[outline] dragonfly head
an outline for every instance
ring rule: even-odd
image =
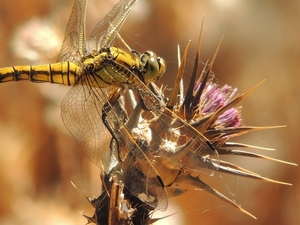
[[[140,55],[141,62],[143,67],[142,69],[144,73],[144,78],[145,82],[153,82],[157,80],[162,76],[165,71],[166,67],[165,61],[160,57],[157,56],[154,52],[150,51],[147,51]]]

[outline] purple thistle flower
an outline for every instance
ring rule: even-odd
[[[224,86],[220,87],[212,81],[206,84],[198,106],[199,113],[203,118],[207,115],[216,111],[222,107],[226,106],[235,96],[237,92],[237,88],[233,89],[229,85],[225,84]],[[242,125],[241,108],[236,108],[232,107],[219,116],[215,122],[214,127],[238,127]],[[195,85],[195,87],[200,87],[201,83],[199,80]],[[195,88],[195,92],[197,92],[198,88]]]

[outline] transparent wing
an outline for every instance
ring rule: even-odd
[[[103,47],[108,47],[114,39],[117,33],[118,33],[129,14],[133,6],[137,1],[138,0],[122,0],[117,3],[109,13],[94,27],[91,33],[89,40],[89,49],[92,50],[99,50]]]
[[[77,64],[81,62],[81,57],[87,54],[87,52],[85,44],[86,40],[85,33],[85,29],[86,7],[86,0],[76,0],[73,7],[67,26],[65,33],[65,38],[60,52],[58,57],[57,62],[62,62],[69,61],[73,62]]]
[[[124,119],[117,104],[111,107],[111,111],[106,111],[103,105],[108,102],[108,97],[115,89],[114,87],[106,88],[101,88],[96,78],[90,74],[83,73],[77,82],[66,95],[62,103],[62,118],[65,125],[70,132],[75,138],[87,156],[96,164],[106,172],[110,171],[111,153],[111,136],[104,124],[102,120],[103,112],[107,115],[108,122],[119,142],[123,144],[118,149],[124,157],[125,162],[120,162],[123,171],[127,171],[134,170],[129,173],[136,173],[136,177],[134,183],[134,187],[131,191],[139,198],[142,192],[147,195],[150,192],[156,201],[147,201],[147,198],[141,199],[149,204],[162,210],[167,209],[167,200],[166,191],[162,182],[157,172],[149,160],[132,137],[131,131],[124,125]],[[112,71],[109,65],[103,66],[103,71],[110,77],[116,76],[116,74],[112,74],[108,71]],[[120,177],[121,180],[128,180],[127,173],[123,172],[124,177]],[[121,89],[123,84],[119,84]]]
[[[64,98],[61,107],[61,114],[64,124],[77,141],[82,148],[85,154],[102,169],[103,168],[106,172],[109,166],[110,156],[110,144],[111,136],[102,121],[102,107],[107,100],[107,90],[98,88],[96,81],[94,80],[92,76],[87,76],[84,74],[78,79],[80,79],[71,89]]]

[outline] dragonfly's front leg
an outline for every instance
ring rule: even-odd
[[[116,131],[118,128],[113,128],[113,126],[119,127],[121,125],[120,122],[121,119],[121,123],[125,122],[123,116],[127,114],[126,113],[122,108],[123,107],[119,107],[120,109],[118,114],[121,114],[119,115],[115,115],[115,118],[112,119],[116,121],[109,121],[108,119],[109,115],[112,110],[113,107],[117,104],[120,97],[123,93],[124,89],[119,87],[117,88],[110,93],[112,94],[108,97],[108,101],[103,105],[102,112],[102,120],[104,124],[112,136],[117,142],[118,138],[118,134],[117,136]],[[115,125],[113,125],[109,123],[113,123]]]
[[[110,99],[103,105],[102,112],[102,120],[104,124],[112,136],[111,145],[115,143],[113,143],[114,140],[117,146],[119,160],[123,161],[125,157],[121,157],[121,153],[120,146],[122,146],[121,142],[121,137],[119,133],[119,130],[121,126],[125,124],[128,119],[127,114],[121,105],[118,100],[119,100],[122,95],[124,91],[124,89],[119,87],[117,88],[111,92],[111,94],[108,99]],[[112,111],[113,107],[118,108],[118,109],[113,112]],[[115,147],[112,148],[115,149]]]

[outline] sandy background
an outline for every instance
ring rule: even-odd
[[[300,5],[299,1],[243,1],[233,0],[225,1],[175,0],[140,0],[132,12],[121,32],[122,36],[132,48],[141,51],[150,49],[167,59],[167,72],[159,82],[164,85],[172,80],[177,71],[177,43],[182,47],[192,38],[188,63],[191,67],[203,13],[205,17],[205,24],[201,57],[203,61],[212,56],[221,36],[225,35],[214,69],[218,83],[238,87],[240,92],[244,92],[264,79],[264,84],[242,102],[244,121],[247,125],[287,125],[287,128],[252,133],[241,140],[247,143],[278,149],[274,152],[265,152],[270,156],[298,163],[300,159],[299,149],[300,75]],[[87,159],[63,125],[60,116],[60,102],[69,88],[49,84],[9,83],[0,85],[0,224],[85,224],[85,219],[80,216],[80,210],[91,215],[92,209],[84,198],[69,182],[73,181],[86,194],[91,197],[100,193],[98,174],[99,169]],[[292,225],[299,224],[300,202],[300,184],[298,167],[287,166],[276,163],[270,163],[260,160],[233,158],[236,163],[271,178],[293,183],[293,187],[281,186],[233,177],[222,176],[225,193],[259,218],[256,221],[240,213],[231,207],[200,191],[191,191],[182,197],[173,199],[170,213],[179,212],[174,218],[173,224],[246,224],[257,225],[261,224]],[[74,1],[42,0],[0,0],[0,67],[25,64],[55,63],[62,41],[65,27]],[[87,27],[92,28],[117,1],[89,0]],[[188,79],[192,68],[188,68],[186,76]]]

